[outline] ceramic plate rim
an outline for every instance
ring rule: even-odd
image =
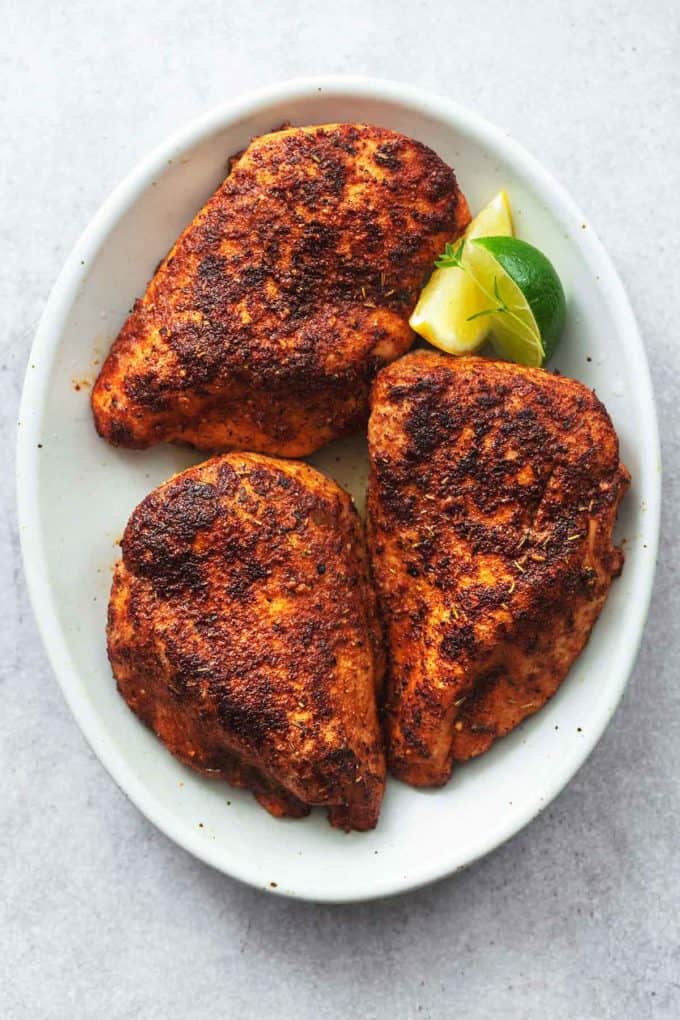
[[[519,167],[551,203],[575,222],[584,218],[568,193],[539,162],[502,130],[459,104],[407,84],[368,77],[332,75],[288,80],[225,102],[183,126],[142,159],[103,203],[70,253],[48,299],[30,352],[20,407],[17,447],[17,497],[20,540],[30,600],[49,661],[77,723],[97,757],[131,801],[163,833],[194,856],[230,876],[262,889],[260,876],[230,864],[227,848],[210,846],[183,827],[170,810],[157,803],[133,772],[88,701],[79,695],[77,671],[55,609],[38,513],[39,465],[37,441],[44,399],[65,321],[85,275],[84,267],[103,244],[120,216],[140,196],[167,161],[233,120],[255,116],[274,103],[305,98],[314,93],[397,102],[416,111],[432,115],[461,130]],[[661,478],[659,470],[640,494],[647,504],[648,557],[641,566],[642,590],[638,591],[637,627],[624,637],[628,651],[608,711],[574,750],[543,794],[482,842],[464,862],[439,860],[435,866],[404,876],[396,875],[353,888],[329,888],[321,894],[269,889],[271,893],[328,902],[353,902],[378,898],[426,885],[472,863],[513,836],[552,801],[579,769],[597,743],[615,711],[635,663],[649,607],[654,578],[659,529]],[[641,454],[660,466],[660,450],[656,411],[646,355],[630,303],[614,266],[593,230],[578,240],[598,264],[600,276],[610,292],[609,306],[620,326],[620,341],[636,371],[640,402],[647,409],[648,425],[639,439]],[[39,371],[30,371],[32,362],[41,365]]]

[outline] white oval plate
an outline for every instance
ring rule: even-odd
[[[222,106],[180,131],[141,163],[102,206],[68,260],[48,301],[32,350],[21,406],[18,457],[18,492],[23,553],[32,602],[49,657],[76,720],[105,767],[142,812],[171,838],[202,860],[254,886],[290,896],[325,901],[364,900],[416,887],[463,867],[508,839],[550,802],[584,761],[612,716],[633,665],[647,611],[654,573],[660,494],[660,461],[655,411],[646,359],[630,306],[610,260],[580,212],[553,178],[505,133],[457,106],[404,85],[364,79],[328,78],[289,82]],[[246,793],[200,778],[174,760],[128,709],[116,691],[106,655],[104,633],[111,568],[119,553],[116,543],[134,506],[153,487],[200,456],[168,446],[138,453],[113,449],[96,436],[90,417],[88,386],[135,297],[141,295],[160,258],[223,178],[228,158],[254,136],[287,121],[301,124],[363,120],[401,131],[431,145],[454,169],[474,211],[504,185],[510,191],[518,233],[545,250],[558,269],[569,297],[568,331],[553,366],[595,388],[612,415],[634,483],[622,507],[619,532],[626,541],[626,564],[586,649],[552,703],[482,758],[459,769],[446,789],[421,792],[390,780],[378,828],[373,833],[346,835],[330,828],[321,811],[304,821],[275,821]],[[363,501],[365,458],[362,439],[333,445],[313,458]]]

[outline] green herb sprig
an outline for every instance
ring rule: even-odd
[[[436,268],[460,268],[465,271],[462,265],[462,255],[466,239],[462,239],[457,247],[448,242],[445,245],[445,250],[443,254],[439,256],[435,263]]]

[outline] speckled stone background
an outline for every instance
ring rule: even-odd
[[[284,2],[179,0],[7,2],[2,5],[0,111],[4,187],[0,196],[0,436],[4,477],[0,542],[1,815],[0,836],[0,1015],[4,1020],[178,1018],[450,1017],[543,1020],[630,1020],[680,1017],[680,726],[680,630],[678,504],[680,497],[678,239],[680,235],[680,8],[675,0],[569,0],[474,0]],[[241,886],[195,861],[151,827],[110,780],[79,734],[46,663],[24,589],[15,521],[12,477],[16,408],[31,339],[54,278],[74,241],[111,188],[147,150],[179,125],[226,97],[289,76],[320,72],[357,72],[404,79],[449,95],[502,124],[559,176],[598,229],[630,291],[651,360],[664,447],[665,515],[655,597],[639,661],[621,709],[591,759],[550,809],[507,845],[457,877],[397,899],[353,907],[321,907],[273,898]]]

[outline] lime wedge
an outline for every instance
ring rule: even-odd
[[[492,324],[488,316],[473,318],[487,306],[489,301],[470,276],[459,267],[436,268],[423,290],[410,319],[410,327],[431,344],[449,353],[460,355],[476,351],[483,343]],[[511,209],[507,193],[503,189],[470,223],[464,235],[466,240],[484,236],[511,236],[513,232]]]
[[[478,238],[465,243],[460,254],[461,267],[478,290],[483,300],[472,324],[480,320],[491,333],[492,344],[499,354],[515,362],[529,366],[541,367],[544,360],[544,350],[540,330],[531,306],[524,292],[487,246],[487,242],[495,241],[497,238]]]
[[[526,324],[538,329],[544,355],[542,363],[548,360],[555,351],[564,330],[566,318],[566,299],[560,279],[551,262],[541,251],[524,241],[513,237],[500,236],[477,238],[473,245],[469,245],[473,259],[477,257],[480,247],[496,262],[496,271],[501,270],[503,279],[510,278],[522,294],[532,313],[533,324],[523,309],[521,316]],[[524,334],[515,330],[513,319],[506,314],[492,316],[491,330],[493,344],[502,355],[529,365],[535,362],[523,360],[521,350],[514,351]],[[490,264],[486,263],[486,280],[488,285],[491,270]]]

